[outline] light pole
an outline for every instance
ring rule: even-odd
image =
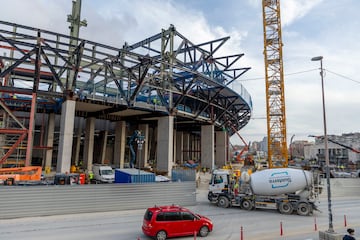
[[[323,61],[323,56],[312,57],[311,61],[320,61],[320,71],[322,90],[322,95],[323,115],[324,135],[324,145],[326,169],[327,190],[328,212],[329,227],[328,231],[329,233],[333,233],[334,232],[332,219],[333,220],[331,205],[331,196],[330,179],[329,162],[328,141],[327,133],[326,120],[325,102],[324,89],[324,81],[323,66],[322,59]]]
[[[292,158],[293,152],[293,144],[292,146],[293,139],[295,136],[295,134],[293,134],[290,140],[290,146],[289,144],[290,154],[290,161],[292,161],[293,157]]]
[[[139,183],[141,183],[140,171],[141,167],[141,152],[143,145],[145,141],[145,138],[142,134],[141,136],[141,132],[140,130],[136,130],[139,131],[136,133],[138,133],[136,138],[137,146],[138,153],[139,153],[137,157],[138,159],[138,171]]]

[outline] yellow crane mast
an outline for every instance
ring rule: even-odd
[[[282,46],[280,11],[280,0],[262,0],[263,18],[264,48],[265,72],[266,89],[267,119],[268,157],[269,168],[287,167],[288,163],[288,156],[286,134],[285,98],[284,93],[284,80],[283,69]]]

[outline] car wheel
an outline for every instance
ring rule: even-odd
[[[293,207],[291,203],[289,202],[281,202],[279,205],[278,210],[279,208],[280,213],[285,214],[291,214],[293,211]]]
[[[247,210],[251,210],[253,209],[253,205],[251,201],[249,200],[243,200],[241,203],[241,208]]]
[[[297,209],[297,213],[302,216],[306,216],[311,214],[310,213],[312,212],[312,207],[311,205],[304,202],[303,203],[299,203]]]
[[[220,207],[224,208],[228,208],[229,206],[229,199],[227,197],[223,196],[221,196],[220,198],[219,196],[218,204],[216,204]]]
[[[199,231],[199,236],[204,237],[206,237],[207,236],[209,232],[209,228],[206,226],[202,226]]]
[[[156,238],[154,239],[159,240],[166,240],[167,236],[167,233],[164,231],[163,230],[159,231],[156,235]]]

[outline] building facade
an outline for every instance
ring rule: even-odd
[[[360,133],[346,133],[348,134],[336,135],[328,135],[329,164],[331,165],[347,167],[360,164]],[[325,151],[324,140],[323,136],[319,136],[315,138],[315,142],[304,144],[304,154],[305,160],[313,161],[322,166],[325,162]]]

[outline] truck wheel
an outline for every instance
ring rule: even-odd
[[[278,208],[280,212],[280,213],[285,214],[291,214],[293,211],[293,207],[291,203],[289,202],[281,202],[278,207]]]
[[[206,237],[207,236],[209,232],[209,228],[206,226],[202,226],[199,231],[199,236],[204,237]]]
[[[162,231],[159,231],[156,235],[155,239],[158,240],[166,240],[167,236],[167,233],[165,231],[161,230]]]
[[[312,206],[310,204],[303,202],[301,203],[299,203],[297,209],[297,213],[302,216],[306,216],[310,214],[312,211]]]
[[[228,198],[224,196],[220,196],[218,200],[217,206],[218,205],[220,207],[224,208],[228,208],[229,206],[229,200]]]
[[[245,210],[252,210],[254,206],[253,207],[253,203],[249,200],[243,200],[241,203],[241,208]]]

